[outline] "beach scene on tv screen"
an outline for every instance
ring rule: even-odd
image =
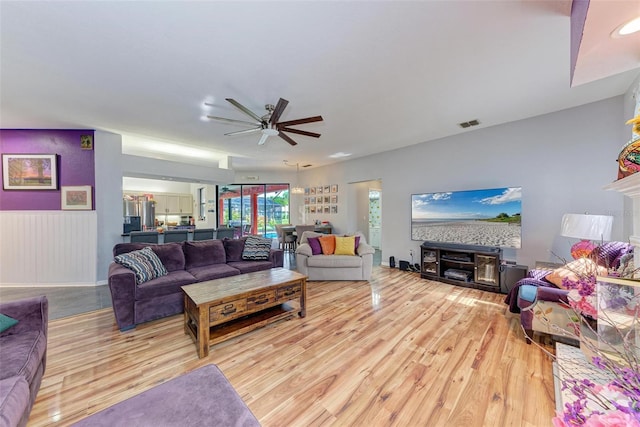
[[[411,225],[412,240],[433,241],[438,242],[516,248],[521,248],[521,205],[522,191],[521,187],[506,187],[493,189],[417,194],[412,194],[412,216]]]

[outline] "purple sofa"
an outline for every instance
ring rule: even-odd
[[[0,426],[25,426],[27,422],[44,374],[46,361],[48,322],[48,301],[46,297],[42,296],[10,302],[0,303],[0,313],[17,320],[17,324],[0,333]]]
[[[283,249],[270,249],[269,260],[244,260],[242,256],[244,248],[245,239],[226,239],[220,240],[187,241],[176,243],[157,244],[143,243],[125,243],[117,244],[112,251],[114,256],[148,247],[154,251],[168,272],[166,276],[158,277],[138,285],[133,271],[114,262],[109,266],[108,281],[112,299],[112,303],[118,327],[122,331],[134,328],[138,324],[183,312],[183,293],[181,287],[189,284],[226,277],[283,266]]]

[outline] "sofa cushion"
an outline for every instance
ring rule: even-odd
[[[164,276],[157,278],[136,286],[135,293],[135,300],[139,300],[148,299],[173,293],[181,292],[180,287],[184,285],[194,283],[196,278],[186,270],[171,272]]]
[[[239,270],[234,268],[227,264],[214,264],[210,265],[191,268],[189,271],[195,278],[197,282],[212,280],[220,278],[234,276],[240,274]]]
[[[18,320],[0,313],[0,333],[5,331],[7,330],[18,323]]]
[[[240,273],[247,273],[265,270],[267,270],[273,267],[272,262],[268,260],[266,261],[262,261],[258,260],[254,261],[247,261],[231,262],[227,264],[227,265],[236,269],[240,271]]]
[[[355,243],[355,236],[351,236],[347,237],[336,236],[335,241],[336,239],[336,244],[334,254],[337,255],[349,255],[354,256],[356,248]]]
[[[269,258],[272,241],[271,239],[264,238],[257,236],[253,236],[251,235],[246,238],[242,255],[242,260],[268,260]]]
[[[327,235],[319,237],[319,241],[322,249],[322,253],[325,255],[330,255],[334,254],[335,250],[335,236],[333,235]]]
[[[31,400],[29,385],[23,377],[19,376],[14,376],[0,380],[0,425],[7,426],[17,426],[26,421],[23,419],[30,406],[30,398]]]
[[[312,252],[312,255],[317,255],[322,254],[322,249],[318,237],[309,237],[307,240]]]
[[[216,264],[226,264],[226,252],[222,241],[217,239],[211,239],[213,240],[193,241],[184,242],[185,261],[185,268],[190,271],[193,268]]]
[[[151,248],[147,247],[140,250],[118,255],[114,259],[115,262],[131,270],[135,273],[137,284],[141,284],[155,278],[167,275],[167,271],[159,258]]]
[[[162,244],[140,243],[121,243],[115,245],[113,251],[114,257],[118,255],[142,249],[149,246],[156,254],[168,272],[185,269],[185,257],[182,243],[168,243]]]
[[[24,331],[18,334],[13,334],[2,336],[0,343],[0,359],[2,362],[2,369],[0,369],[0,379],[8,378],[17,375],[22,376],[29,384],[33,380],[43,359],[47,346],[47,339],[43,332],[38,330]]]
[[[245,244],[246,238],[242,237],[244,238],[236,239],[224,238],[223,243],[225,249],[226,255],[226,262],[242,261],[242,256]]]
[[[307,267],[333,268],[362,268],[362,258],[358,256],[338,255],[318,255],[307,258]]]

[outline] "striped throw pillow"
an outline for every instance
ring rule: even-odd
[[[149,246],[142,249],[119,255],[114,258],[115,262],[131,270],[135,273],[137,285],[141,284],[155,278],[164,276],[168,274],[166,269],[159,258]]]
[[[272,243],[271,239],[264,238],[257,236],[248,236],[245,241],[242,257],[243,260],[269,260],[270,252],[271,245]]]

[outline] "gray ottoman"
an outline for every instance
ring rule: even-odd
[[[151,426],[156,427],[193,425],[191,426],[244,427],[261,426],[257,420],[217,366],[210,364],[178,377],[92,415],[73,425],[76,426],[107,427],[124,426]]]

